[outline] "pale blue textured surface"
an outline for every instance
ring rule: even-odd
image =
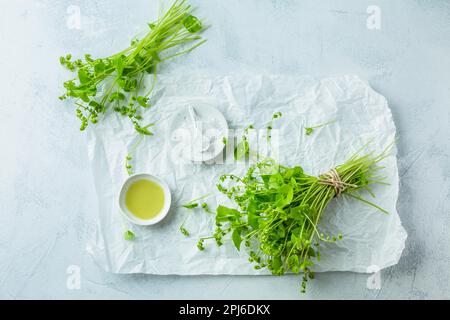
[[[85,251],[86,241],[94,228],[96,199],[87,160],[85,138],[77,129],[78,123],[73,114],[55,98],[61,93],[61,82],[68,77],[58,65],[58,56],[70,52],[77,56],[88,51],[95,56],[109,54],[127,45],[129,38],[155,16],[157,1],[105,1],[14,1],[0,0],[1,77],[0,86],[0,298],[286,298],[290,299],[309,298],[450,298],[450,1],[349,1],[256,1],[194,1],[199,16],[207,17],[212,26],[205,34],[209,41],[189,56],[167,66],[165,73],[227,74],[241,72],[326,75],[341,74],[356,74],[368,80],[374,88],[388,99],[397,125],[401,182],[398,211],[409,236],[406,248],[399,264],[381,272],[382,290],[367,290],[366,285],[367,275],[348,273],[322,273],[310,284],[307,295],[299,295],[298,277],[204,276],[158,276],[138,275],[122,276],[105,273],[95,265]],[[369,30],[366,26],[367,6],[377,4],[381,10],[381,30]],[[78,265],[81,269],[81,290],[68,290],[66,286],[68,265]],[[74,3],[81,9],[81,29],[67,28],[67,8]]]

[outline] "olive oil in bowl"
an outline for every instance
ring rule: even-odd
[[[126,192],[125,201],[126,206],[131,213],[137,217],[144,220],[150,219],[156,217],[162,210],[164,206],[164,192],[161,186],[153,181],[142,179],[132,183]]]
[[[146,174],[138,174],[130,177],[125,181],[120,194],[120,206],[125,217],[132,222],[143,225],[149,225],[159,222],[167,213],[170,206],[170,192],[166,184],[161,180],[153,176]]]

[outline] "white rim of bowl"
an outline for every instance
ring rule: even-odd
[[[139,225],[147,226],[148,225],[153,225],[159,222],[164,219],[167,215],[170,209],[171,203],[171,193],[169,188],[166,182],[160,178],[156,176],[146,173],[137,173],[128,177],[124,182],[120,190],[119,197],[119,206],[122,216],[126,218],[130,222]],[[164,205],[160,213],[153,218],[147,220],[141,219],[132,214],[128,209],[125,202],[126,193],[131,184],[135,181],[142,180],[140,179],[145,179],[156,183],[163,189],[164,197]]]

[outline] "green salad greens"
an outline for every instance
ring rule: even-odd
[[[240,250],[243,245],[248,248],[250,262],[254,264],[255,269],[267,268],[275,275],[281,275],[287,272],[302,273],[301,292],[305,292],[307,280],[314,277],[313,267],[320,258],[321,242],[334,242],[342,238],[342,234],[326,235],[319,231],[318,225],[325,210],[332,199],[347,196],[371,205],[385,213],[387,212],[375,204],[363,198],[357,191],[365,190],[372,194],[371,186],[375,184],[386,184],[379,174],[380,167],[379,162],[388,156],[389,148],[377,156],[372,153],[364,155],[356,154],[346,162],[317,177],[306,174],[301,166],[289,167],[282,166],[269,159],[261,161],[250,167],[243,177],[229,174],[221,176],[217,188],[233,202],[234,208],[218,205],[215,214],[216,230],[211,236],[200,238],[197,245],[200,250],[205,250],[205,240],[214,240],[218,246],[223,244],[224,236],[230,234],[235,247]]]
[[[157,69],[160,63],[191,51],[206,41],[197,34],[204,29],[200,20],[191,14],[192,8],[183,0],[175,0],[167,12],[152,23],[148,24],[148,32],[140,39],[134,38],[128,48],[109,57],[93,59],[90,54],[86,54],[83,60],[79,59],[73,60],[71,53],[60,58],[60,63],[67,69],[76,74],[74,78],[64,82],[65,93],[59,97],[62,101],[69,98],[74,101],[76,113],[81,122],[80,130],[84,130],[89,123],[97,123],[102,114],[111,109],[123,116],[129,118],[137,132],[144,135],[152,135],[150,128],[154,123],[142,125],[142,110],[151,106],[149,98],[156,81]],[[147,89],[143,86],[143,81],[147,75],[153,75],[152,85]]]

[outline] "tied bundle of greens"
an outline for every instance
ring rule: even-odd
[[[267,159],[253,165],[243,177],[232,175],[222,175],[217,188],[235,204],[236,209],[218,205],[215,216],[216,230],[212,236],[201,238],[197,245],[200,250],[204,250],[204,240],[214,239],[218,246],[223,245],[223,239],[226,234],[231,234],[231,239],[239,251],[242,243],[249,249],[249,261],[255,264],[255,269],[267,268],[275,275],[281,275],[287,272],[303,273],[301,291],[305,292],[307,280],[314,277],[313,266],[320,258],[321,242],[333,242],[342,239],[342,235],[325,235],[319,231],[318,225],[325,210],[332,199],[346,195],[373,206],[387,214],[385,210],[360,196],[358,191],[365,190],[374,196],[370,187],[374,184],[385,184],[383,177],[379,175],[380,166],[379,162],[388,156],[389,148],[377,156],[372,153],[365,155],[356,154],[343,164],[318,177],[306,174],[300,166],[287,167],[276,164],[273,160]]]
[[[60,58],[60,63],[70,71],[77,73],[75,78],[64,82],[65,93],[59,97],[62,101],[68,98],[73,99],[76,107],[76,115],[81,121],[80,130],[84,130],[90,122],[94,124],[98,122],[99,115],[103,114],[109,109],[129,118],[137,132],[144,135],[153,135],[149,129],[153,124],[141,125],[142,116],[140,110],[150,107],[149,97],[155,85],[157,66],[162,62],[177,56],[190,52],[204,42],[198,34],[203,28],[201,21],[191,14],[192,8],[183,0],[176,0],[164,15],[149,25],[149,30],[140,40],[136,38],[131,41],[131,45],[126,49],[109,57],[94,59],[89,54],[85,55],[84,60],[78,59],[73,61],[70,54]],[[153,83],[149,89],[141,94],[144,88],[143,83],[144,77],[149,74],[153,75]],[[173,52],[176,48],[190,43],[194,44],[177,52]],[[162,52],[171,52],[163,57]]]

